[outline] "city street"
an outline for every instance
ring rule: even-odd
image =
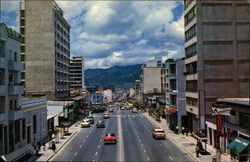
[[[168,139],[164,140],[156,140],[151,136],[151,131],[156,127],[148,121],[141,112],[133,113],[128,110],[122,110],[116,112],[110,113],[110,119],[102,119],[102,113],[94,114],[95,119],[95,123],[99,120],[105,120],[106,128],[96,128],[95,124],[88,128],[82,128],[80,132],[55,156],[50,160],[53,161],[95,161],[193,161],[187,154],[180,149]],[[117,144],[111,145],[104,145],[103,138],[106,133],[115,133],[117,140]]]

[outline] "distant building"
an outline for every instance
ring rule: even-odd
[[[96,92],[97,90],[98,92],[98,87],[96,86],[86,86],[87,91],[91,94]]]
[[[166,107],[167,117],[166,119],[170,129],[175,130],[177,125],[179,130],[180,132],[182,127],[187,127],[186,111],[185,106],[185,85],[184,66],[185,64],[183,59],[178,60],[168,59],[165,64],[166,80]]]
[[[64,18],[62,9],[58,6],[54,0],[40,0],[38,1],[26,0],[20,3],[20,31],[24,39],[22,40],[21,51],[22,61],[25,68],[22,74],[22,83],[25,87],[25,95],[30,97],[33,96],[45,96],[49,99],[55,99],[68,97],[70,93],[69,84],[69,70],[70,48],[70,26]]]
[[[21,86],[21,71],[24,69],[21,63],[20,48],[20,43],[22,38],[20,34],[5,25],[5,24],[1,23],[0,26],[0,156],[8,157],[12,155],[11,153],[23,146],[23,141],[22,126],[23,112],[21,108],[21,96],[23,93],[23,86]]]
[[[135,89],[134,88],[130,88],[129,93],[129,97],[134,97],[135,95]]]
[[[77,90],[81,91],[81,92],[86,90],[85,84],[84,73],[84,61],[83,57],[79,56],[75,57],[72,57],[70,60],[70,90]]]
[[[134,88],[135,84],[136,83],[134,83],[127,82],[123,84],[123,88],[126,90],[131,90],[129,89]]]
[[[141,81],[140,80],[136,80],[135,83],[135,95],[140,95],[141,93]]]
[[[105,100],[107,103],[112,102],[113,98],[113,95],[112,90],[108,89],[103,91],[103,96]]]
[[[189,130],[194,133],[202,129],[204,134],[207,126],[209,127],[216,122],[211,115],[211,104],[215,102],[218,98],[245,97],[249,97],[249,81],[250,77],[249,68],[249,53],[250,49],[249,45],[250,37],[249,33],[250,25],[249,3],[245,0],[221,1],[210,1],[184,0],[185,8],[184,14],[185,24],[185,63],[186,85],[186,108],[188,119]]]
[[[91,104],[94,105],[98,105],[103,104],[103,100],[104,98],[103,93],[97,91],[96,93],[91,94]]]

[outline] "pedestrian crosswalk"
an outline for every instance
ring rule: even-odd
[[[116,114],[114,115],[110,115],[110,117],[122,117],[120,118],[130,117],[134,118],[135,117],[142,117],[143,119],[144,115],[141,115],[137,114],[139,115],[132,114],[124,115]],[[104,117],[102,116],[104,115],[93,115],[93,117],[100,118]]]

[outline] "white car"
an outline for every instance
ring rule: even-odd
[[[81,125],[82,128],[86,127],[90,127],[90,123],[89,119],[84,119],[81,124]]]
[[[137,108],[133,108],[132,112],[135,113],[137,113],[137,111],[138,113]]]

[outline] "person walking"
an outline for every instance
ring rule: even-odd
[[[199,157],[199,153],[200,149],[199,151],[199,146],[197,142],[195,149],[196,153],[196,157]]]
[[[52,143],[52,149],[55,154],[56,149],[56,145],[54,140]]]
[[[182,133],[184,136],[185,131],[185,127],[182,127]]]

